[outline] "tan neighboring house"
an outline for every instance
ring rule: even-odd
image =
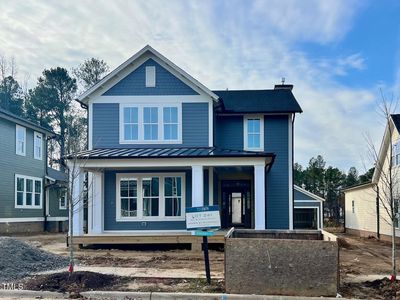
[[[357,235],[363,237],[375,237],[384,240],[391,240],[391,225],[389,215],[383,204],[385,192],[388,192],[386,181],[387,176],[389,172],[390,154],[390,147],[392,147],[392,162],[393,166],[394,182],[400,181],[400,168],[396,169],[400,166],[400,114],[394,114],[385,130],[384,136],[381,144],[375,169],[371,182],[352,187],[344,190],[345,198],[345,228],[347,233]],[[400,231],[399,224],[397,224],[396,235],[400,241]]]

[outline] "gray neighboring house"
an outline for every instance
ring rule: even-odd
[[[47,231],[63,231],[67,229],[68,217],[66,202],[65,189],[67,185],[67,177],[65,173],[47,167],[47,150],[46,143],[47,139],[55,136],[54,132],[4,110],[0,109],[0,228],[0,233],[21,233]]]

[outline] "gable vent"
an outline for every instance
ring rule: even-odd
[[[156,67],[154,66],[146,66],[146,70],[145,74],[146,78],[146,87],[155,87],[156,85]]]

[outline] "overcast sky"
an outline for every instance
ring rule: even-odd
[[[106,60],[113,69],[148,43],[211,89],[259,89],[272,88],[284,76],[287,83],[294,84],[294,93],[305,113],[296,116],[295,133],[295,160],[306,165],[310,157],[320,154],[331,164],[345,171],[352,165],[364,172],[363,164],[370,166],[364,134],[369,133],[379,146],[383,132],[383,120],[379,117],[376,107],[380,97],[380,88],[389,97],[400,97],[400,1],[314,1],[310,0],[296,1],[269,0],[265,1],[87,1],[0,1],[0,54],[15,57],[18,65],[18,77],[21,81],[28,73],[32,86],[44,68],[62,66],[71,69],[87,58],[96,57]]]

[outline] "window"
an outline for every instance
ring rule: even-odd
[[[400,141],[398,141],[394,143],[392,149],[392,166],[396,166],[400,165]]]
[[[60,191],[59,204],[59,209],[61,210],[65,210],[67,207],[67,193],[65,189],[64,189]]]
[[[149,105],[142,104],[132,105],[121,105],[120,114],[120,143],[123,144],[156,144],[154,143],[178,144],[182,143],[181,138],[182,140],[181,104],[166,104]]]
[[[245,116],[244,121],[244,150],[253,150],[264,151],[264,121],[263,116]]]
[[[136,107],[125,107],[123,113],[124,111],[124,139],[127,140],[138,140],[138,108]]]
[[[34,133],[34,158],[40,160],[42,160],[43,138],[43,136],[41,133],[35,132]]]
[[[146,87],[155,87],[156,85],[156,70],[155,66],[147,66],[145,70],[146,80]]]
[[[41,208],[42,204],[42,196],[43,192],[42,187],[42,179],[40,178],[33,177],[20,175],[16,175],[15,184],[15,204],[16,208]]]
[[[164,107],[163,110],[163,116],[164,136],[164,140],[177,140],[178,138],[178,111],[177,107]]]
[[[158,140],[158,108],[156,107],[144,107],[143,110],[143,120],[144,136],[144,140]]]
[[[26,128],[18,125],[16,125],[16,154],[19,155],[25,156],[26,154]]]
[[[400,216],[399,205],[400,200],[399,198],[395,198],[394,201],[394,208],[395,216],[394,221],[396,229],[397,228],[399,228],[399,220]]]
[[[352,213],[355,213],[355,202],[356,201],[352,200]]]
[[[151,220],[155,221],[166,220],[184,220],[185,216],[184,213],[185,209],[184,196],[184,174],[121,174],[117,175],[117,221],[142,220]]]

